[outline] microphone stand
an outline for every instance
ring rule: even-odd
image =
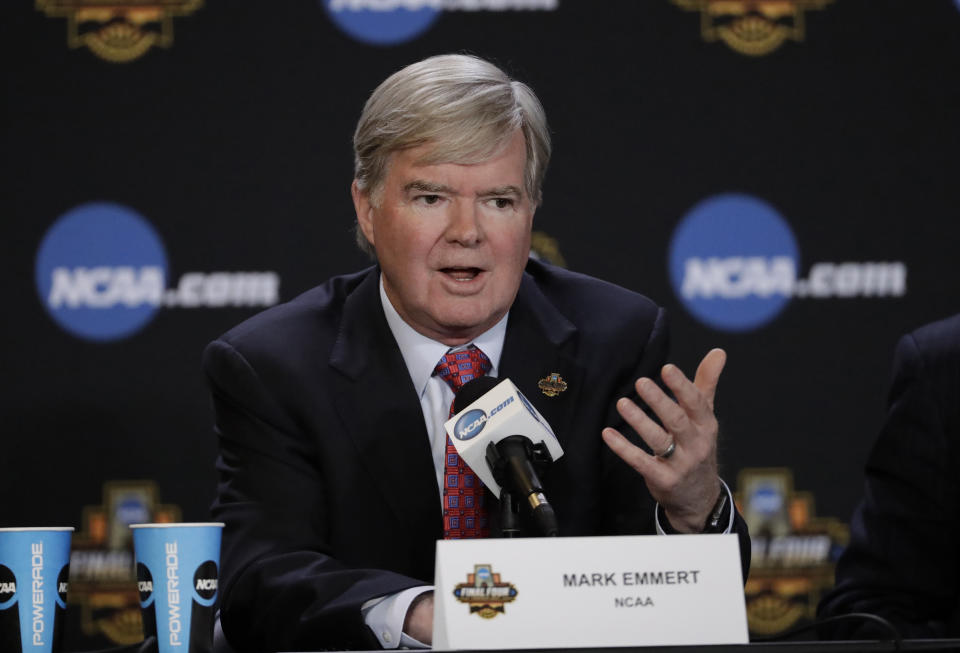
[[[519,506],[514,500],[510,492],[504,487],[502,487],[500,497],[501,519],[501,533],[504,538],[513,538],[521,536],[521,532],[519,518]]]
[[[526,500],[537,534],[545,536],[558,536],[557,521],[552,506],[547,502],[542,490],[542,486],[531,461],[541,466],[553,461],[545,446],[532,444],[528,438],[514,434],[496,443],[488,443],[485,454],[487,463],[496,481],[501,487],[501,529],[505,537],[516,537],[520,535],[519,520],[519,500]],[[515,500],[508,487],[518,494],[518,500]]]

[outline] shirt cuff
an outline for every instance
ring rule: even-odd
[[[719,478],[723,491],[726,493],[727,499],[726,505],[724,510],[728,512],[728,517],[726,526],[724,530],[716,534],[731,534],[734,521],[733,499],[731,491],[725,482]],[[662,535],[674,534],[677,532],[667,522],[667,531],[662,524],[660,517],[663,511],[658,501],[655,507],[655,522],[657,534]],[[664,514],[664,521],[666,519]]]
[[[416,597],[422,594],[433,590],[433,586],[417,586],[389,595],[369,600],[361,606],[361,613],[366,624],[374,634],[383,649],[395,649],[399,647],[415,649],[430,649],[428,645],[424,644],[402,632],[403,625],[408,609]]]

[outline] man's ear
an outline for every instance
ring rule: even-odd
[[[358,225],[372,247],[375,246],[375,241],[373,223],[373,212],[375,209],[370,200],[369,193],[361,190],[356,179],[351,183],[351,193],[355,209]]]

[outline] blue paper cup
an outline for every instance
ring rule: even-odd
[[[64,616],[66,607],[72,527],[58,528],[0,528],[0,651],[14,653],[55,653],[61,650]]]
[[[214,621],[214,607],[218,594],[218,570],[222,523],[174,523],[170,524],[132,524],[137,574],[145,638],[156,635],[159,653],[211,653]]]

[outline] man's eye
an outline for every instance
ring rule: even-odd
[[[422,195],[418,198],[421,203],[429,205],[433,205],[437,204],[440,200],[440,195]]]
[[[511,198],[500,197],[492,199],[496,208],[500,209],[504,209],[509,208],[513,206],[514,202]]]

